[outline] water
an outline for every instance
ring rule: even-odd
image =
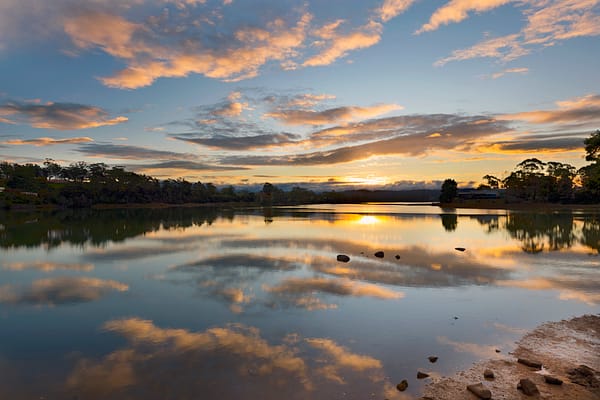
[[[369,204],[220,211],[205,209],[123,210],[5,214],[0,216],[0,399],[196,399],[200,398],[295,399],[415,398],[429,379],[416,380],[417,369],[435,376],[451,374],[479,359],[505,357],[521,334],[542,322],[600,311],[600,215],[581,212],[531,214],[484,210],[443,210],[425,205]],[[408,379],[409,389],[401,394],[394,386],[403,379]],[[337,254],[348,254],[350,263],[336,262]],[[428,361],[430,354],[440,357],[436,364]],[[385,258],[373,257],[381,249]]]

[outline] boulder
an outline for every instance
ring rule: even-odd
[[[485,379],[494,379],[495,377],[493,371],[489,370],[491,369],[486,369],[483,374]]]
[[[517,389],[520,389],[524,394],[528,396],[532,396],[539,395],[540,392],[534,382],[527,378],[525,378],[520,380],[519,384],[517,385]]]
[[[402,380],[396,387],[398,391],[402,391],[401,392],[406,390],[408,386],[408,384],[407,380]]]
[[[430,375],[424,372],[418,371],[417,374],[417,379],[421,379],[428,378]]]
[[[542,366],[541,362],[529,359],[522,358],[518,358],[518,363],[520,363],[529,367],[531,367],[539,370],[543,367]]]
[[[384,256],[384,252],[382,251],[378,251],[374,253],[374,256],[378,258],[383,258]]]
[[[545,382],[552,385],[562,385],[563,383],[564,382],[560,379],[556,377],[549,375],[545,375],[544,378]]]

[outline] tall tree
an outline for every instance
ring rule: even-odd
[[[457,189],[457,184],[455,180],[451,179],[446,179],[443,183],[441,189],[441,193],[439,198],[440,202],[444,203],[448,203],[455,199],[457,195],[458,190]]]

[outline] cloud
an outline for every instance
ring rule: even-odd
[[[478,140],[496,134],[511,131],[506,121],[500,121],[488,116],[466,116],[446,114],[433,114],[383,118],[314,132],[309,143],[317,146],[321,142],[329,144],[387,138],[353,146],[339,147],[331,150],[300,154],[292,154],[280,156],[223,156],[220,162],[233,165],[315,165],[344,163],[383,155],[402,154],[414,156],[424,154],[429,151],[439,149],[455,149],[469,145],[471,141]],[[436,131],[442,135],[438,137],[428,137]]]
[[[104,157],[114,159],[143,160],[154,159],[178,161],[182,160],[191,161],[196,160],[198,156],[188,153],[181,153],[169,151],[151,149],[143,147],[128,145],[90,143],[78,147],[76,151],[87,155],[91,157]]]
[[[282,132],[282,133],[261,134],[252,136],[235,136],[215,135],[211,137],[194,137],[196,134],[172,135],[173,138],[208,147],[213,148],[231,150],[247,150],[291,144],[296,144],[301,137],[300,135]]]
[[[600,16],[597,12],[597,1],[584,1],[558,0],[553,2],[541,1],[529,1],[520,3],[527,22],[519,32],[495,38],[486,39],[469,48],[453,51],[451,55],[437,61],[434,65],[440,66],[450,61],[465,60],[474,58],[487,57],[497,58],[505,62],[510,61],[528,54],[535,49],[552,46],[563,40],[579,37],[591,37],[600,35]],[[448,4],[463,4],[463,10],[470,9],[468,2],[463,0],[454,0]],[[491,0],[490,4],[504,4],[504,0]],[[440,21],[451,21],[451,18],[441,18]],[[437,28],[436,24],[431,26]],[[453,11],[451,7],[448,11]]]
[[[493,79],[497,79],[507,74],[526,74],[530,71],[529,70],[528,68],[508,68],[510,69],[505,69],[499,72],[492,74],[491,77]]]
[[[126,68],[111,76],[99,79],[107,86],[125,89],[133,89],[150,85],[157,79],[163,77],[184,77],[194,73],[201,74],[207,77],[231,81],[235,81],[256,76],[263,65],[271,61],[285,62],[296,56],[298,50],[305,40],[307,28],[313,16],[307,13],[301,13],[292,21],[277,17],[267,22],[261,27],[249,25],[233,28],[229,32],[222,30],[215,32],[214,21],[205,21],[206,16],[202,12],[170,13],[168,9],[160,16],[156,16],[139,23],[129,21],[122,16],[92,11],[68,18],[65,23],[65,31],[79,49],[99,48],[126,63]]]
[[[435,11],[430,18],[429,22],[423,25],[420,29],[416,31],[417,34],[438,29],[440,26],[460,22],[468,18],[469,12],[485,12],[511,2],[513,0],[485,0],[481,1],[461,0],[451,0],[450,2]]]
[[[379,22],[372,21],[348,33],[341,33],[337,32],[337,28],[341,25],[341,20],[331,24],[329,24],[314,32],[320,40],[315,43],[317,47],[322,47],[323,49],[303,62],[302,66],[326,66],[347,55],[350,51],[367,48],[376,44],[380,41],[382,32],[382,26]]]
[[[384,0],[382,5],[376,11],[379,18],[384,22],[386,22],[407,10],[414,2],[414,0]]]
[[[311,278],[288,278],[279,284],[271,287],[264,287],[269,292],[284,295],[291,295],[307,293],[320,292],[342,296],[371,297],[386,299],[397,299],[403,297],[402,293],[389,290],[376,285],[361,283],[345,279]]]
[[[129,118],[122,116],[110,118],[108,112],[98,107],[72,103],[54,103],[50,102],[45,104],[14,102],[9,102],[0,105],[0,116],[10,120],[13,123],[25,123],[37,128],[63,130],[70,130],[94,128],[105,126],[110,126],[120,124],[126,122]]]
[[[45,272],[52,272],[58,270],[66,270],[83,271],[88,272],[94,270],[94,265],[89,263],[83,264],[58,263],[47,261],[36,261],[34,262],[19,262],[5,263],[2,268],[6,270],[17,271],[29,270],[31,269],[40,271]]]
[[[88,137],[78,137],[70,138],[58,139],[47,137],[40,137],[42,138],[30,139],[17,139],[7,140],[0,143],[10,145],[32,145],[38,147],[49,146],[63,144],[78,144],[82,143],[93,142],[93,139]]]
[[[554,110],[539,110],[510,114],[506,114],[498,117],[504,119],[523,120],[531,123],[542,124],[587,123],[595,124],[600,123],[600,95],[596,94],[590,94],[585,96],[564,101],[557,102],[558,109]]]
[[[478,150],[485,152],[510,153],[514,153],[518,154],[522,153],[543,152],[560,152],[578,150],[582,150],[584,146],[583,142],[586,136],[584,136],[577,138],[566,138],[560,137],[548,139],[538,139],[534,138],[523,140],[499,141],[487,146],[485,145]]]
[[[190,161],[181,161],[174,160],[168,161],[145,164],[132,164],[127,167],[135,171],[148,171],[165,169],[172,170],[206,171],[220,171],[243,170],[249,169],[242,166],[228,166],[208,164]]]
[[[128,285],[112,280],[104,280],[95,278],[79,277],[61,277],[57,278],[52,278],[36,280],[27,288],[10,285],[5,285],[0,287],[0,302],[10,304],[45,305],[57,305],[87,302],[97,300],[112,291],[118,291],[122,292],[128,290]]]
[[[392,111],[404,109],[402,106],[395,104],[381,104],[368,107],[349,106],[327,109],[322,111],[318,111],[295,109],[282,109],[264,114],[264,117],[273,118],[278,120],[288,125],[322,125],[346,122],[359,119],[369,119]]]

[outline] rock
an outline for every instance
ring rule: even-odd
[[[556,385],[562,385],[563,383],[564,382],[560,379],[556,377],[549,375],[545,375],[544,378],[545,382],[549,384]]]
[[[491,399],[492,397],[490,390],[486,388],[485,387],[482,383],[478,383],[476,384],[472,384],[467,386],[468,391],[469,391],[475,395],[479,398],[484,400]]]
[[[462,252],[464,252],[466,249],[467,248],[459,247],[455,247],[455,250]]]
[[[399,256],[401,255],[396,254],[395,257],[398,261],[401,257]]]
[[[348,262],[350,261],[350,257],[346,255],[342,254],[338,255],[337,256],[337,261],[342,262]]]
[[[454,320],[458,320],[460,318],[458,316],[454,316],[453,318]]]
[[[536,385],[529,379],[525,378],[520,380],[519,384],[517,385],[517,389],[520,389],[525,395],[532,396],[539,395],[539,391]]]
[[[417,379],[421,379],[428,378],[430,375],[426,373],[419,371],[417,373]]]
[[[600,383],[599,379],[595,375],[595,371],[591,368],[585,365],[581,365],[567,372],[571,381],[579,385],[596,389],[596,388],[600,388]]]
[[[382,251],[376,251],[378,252],[374,253],[374,256],[378,258],[383,258],[384,256],[384,252]]]
[[[495,376],[494,375],[493,371],[489,370],[491,369],[486,369],[483,374],[485,379],[494,379]]]
[[[518,358],[517,362],[533,368],[540,369],[542,368],[542,364],[540,362],[528,359],[522,358]]]
[[[500,353],[502,351],[498,349],[495,349],[495,350],[496,353]]]
[[[398,391],[402,391],[401,392],[406,390],[408,386],[408,384],[407,380],[402,380],[396,387]]]
[[[431,363],[435,363],[438,359],[438,357],[436,356],[429,356],[428,359]]]

